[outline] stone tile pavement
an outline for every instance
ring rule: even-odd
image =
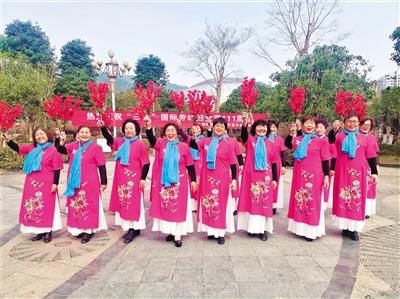
[[[365,232],[361,236],[360,243],[341,238],[340,231],[333,226],[329,217],[330,211],[326,211],[327,235],[313,242],[308,242],[287,232],[286,208],[278,213],[274,220],[274,232],[265,243],[256,238],[250,238],[242,231],[228,236],[225,245],[221,246],[215,242],[207,240],[204,234],[194,233],[183,239],[183,248],[177,248],[164,241],[164,235],[151,232],[151,219],[147,219],[148,227],[128,246],[121,241],[122,232],[113,224],[113,215],[107,214],[109,231],[99,233],[87,244],[83,245],[64,230],[56,233],[51,243],[31,242],[28,235],[19,234],[17,223],[23,175],[18,173],[0,175],[0,201],[1,273],[0,298],[200,298],[399,298],[399,176],[399,169],[381,168],[379,191],[378,214],[367,221]],[[285,177],[286,203],[290,185],[291,171]],[[107,166],[111,186],[113,163],[109,162]],[[103,204],[107,209],[110,186],[104,197]],[[66,173],[64,169],[61,178],[61,185],[65,184]]]

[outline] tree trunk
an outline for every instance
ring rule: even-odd
[[[214,112],[219,112],[221,99],[222,91],[222,83],[217,83],[216,88],[216,99],[215,101]]]

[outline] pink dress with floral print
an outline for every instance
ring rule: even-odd
[[[244,166],[242,180],[242,186],[240,193],[238,208],[238,212],[247,212],[252,215],[259,215],[267,217],[272,217],[273,213],[272,208],[273,198],[272,175],[272,164],[276,159],[276,149],[272,142],[266,138],[264,142],[266,147],[268,167],[265,171],[259,171],[255,170],[255,162],[254,151],[257,139],[250,135],[246,143],[246,160]]]
[[[298,223],[304,223],[313,226],[318,226],[320,222],[321,210],[321,199],[323,188],[323,184],[324,176],[322,168],[322,161],[329,160],[330,156],[329,151],[329,144],[327,140],[316,137],[311,139],[307,151],[307,157],[299,161],[295,159],[293,170],[292,184],[288,212],[288,218],[293,220]],[[295,151],[299,145],[303,137],[299,136],[294,138],[292,142],[293,146],[293,151]]]
[[[140,216],[141,198],[143,192],[139,190],[139,185],[143,165],[150,163],[146,147],[144,143],[140,140],[136,140],[130,144],[130,148],[129,165],[121,165],[119,158],[116,162],[112,189],[109,207],[109,211],[119,213],[122,219],[130,221],[138,221]],[[123,138],[114,138],[113,146],[113,150],[116,151],[125,143]]]
[[[51,188],[54,178],[54,171],[62,169],[63,165],[61,156],[53,145],[44,150],[41,163],[41,171],[35,171],[26,176],[24,185],[19,218],[19,223],[31,227],[46,227],[51,228],[53,225],[53,221],[56,198],[56,192],[51,192]],[[30,153],[36,146],[32,145],[19,145],[19,154],[26,155]]]
[[[285,145],[284,144],[284,139],[279,136],[275,136],[275,141],[274,139],[273,145],[275,146],[276,152],[275,158],[272,162],[277,164],[277,186],[273,191],[273,203],[277,203],[278,199],[278,195],[280,180],[282,167],[281,152],[287,151],[287,149]]]
[[[179,182],[167,188],[161,185],[161,177],[164,158],[165,153],[167,144],[166,140],[158,137],[154,148],[156,152],[153,166],[152,177],[150,216],[159,219],[171,222],[182,222],[186,221],[186,215],[188,202],[189,188],[188,190],[189,180],[188,172],[186,167],[193,164],[192,157],[188,145],[185,143],[180,142],[177,144],[180,156],[179,163]]]
[[[205,138],[198,142],[199,149],[203,159],[202,171],[200,180],[199,193],[199,209],[198,217],[202,216],[198,221],[210,227],[220,229],[226,229],[226,215],[227,203],[230,190],[230,165],[237,163],[237,159],[228,140],[224,139],[219,142],[217,149],[215,165],[215,169],[213,170],[208,169],[206,159],[209,145],[212,139],[213,138]]]
[[[377,156],[376,149],[369,140],[368,136],[361,133],[357,135],[357,148],[355,158],[350,159],[348,155],[342,152],[342,143],[346,136],[344,133],[339,133],[336,137],[337,156],[333,194],[333,207],[332,211],[333,215],[342,218],[359,221],[364,221],[365,215],[365,211],[367,184],[368,158],[372,158]]]
[[[82,154],[81,167],[81,187],[75,190],[75,192],[73,196],[67,198],[68,213],[67,222],[68,227],[80,229],[84,230],[89,229],[94,229],[99,227],[99,211],[100,189],[100,182],[98,172],[98,166],[105,165],[105,157],[101,147],[93,142]],[[77,143],[76,141],[65,145],[68,155],[71,164],[75,154],[79,147],[78,141]],[[70,169],[68,171],[69,174]]]

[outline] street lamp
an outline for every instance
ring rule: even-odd
[[[114,57],[115,53],[111,48],[108,52],[108,54],[110,61],[105,63],[104,68],[102,59],[92,63],[93,68],[100,73],[106,74],[109,80],[110,84],[112,104],[113,118],[113,134],[115,138],[116,136],[115,115],[114,116],[115,110],[115,83],[118,76],[122,76],[129,72],[133,67],[126,61],[123,62],[122,65],[119,65],[117,60]]]

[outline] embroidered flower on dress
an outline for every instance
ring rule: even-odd
[[[252,203],[257,206],[260,206],[264,208],[268,207],[269,184],[271,179],[269,175],[265,175],[264,181],[259,180],[254,183],[251,183],[250,190],[252,194],[251,199],[252,197]]]
[[[160,192],[161,198],[161,206],[162,208],[171,212],[175,212],[177,209],[178,202],[179,190],[180,183],[176,183],[178,184],[172,185],[173,186],[167,188],[163,187],[162,188]]]
[[[341,199],[340,207],[344,209],[357,212],[361,207],[361,191],[359,178],[361,175],[361,173],[352,168],[348,168],[347,173],[349,174],[352,181],[349,185],[340,188],[339,198]]]
[[[314,174],[312,174],[303,169],[301,169],[301,174],[304,179],[304,187],[300,187],[300,188],[296,190],[294,197],[296,201],[296,209],[301,213],[306,213],[306,214],[310,213],[313,208],[312,209],[313,193],[313,185],[312,180],[314,176]]]
[[[36,192],[35,193],[35,197],[28,198],[25,203],[24,206],[26,211],[25,218],[28,222],[38,223],[41,219],[42,214],[43,216],[43,212],[42,210],[44,206],[44,203],[42,199],[42,192],[38,191]]]

